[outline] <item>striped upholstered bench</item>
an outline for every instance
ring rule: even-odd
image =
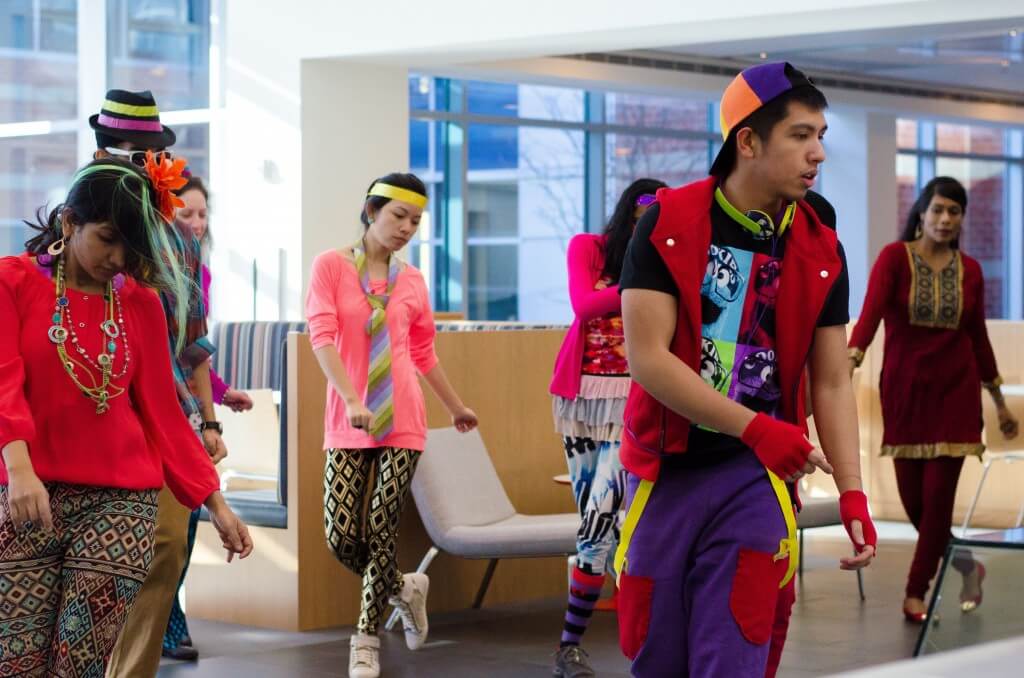
[[[265,389],[281,392],[286,382],[285,340],[289,332],[306,332],[305,322],[228,322],[217,325],[210,337],[217,349],[213,357],[213,367],[226,383],[235,388],[244,390]],[[246,490],[225,490],[225,499],[248,524],[283,528],[287,526],[287,398],[281,398],[279,412],[280,428],[277,488]],[[239,424],[245,421],[243,414],[239,419]],[[225,437],[230,441],[231,435],[227,432]],[[231,457],[231,450],[229,445],[229,462]],[[230,474],[224,473],[225,481]]]
[[[288,333],[293,331],[306,332],[306,322],[249,321],[220,323],[214,329],[211,339],[218,350],[213,357],[215,371],[232,387],[240,389],[270,389],[278,391],[282,389],[281,374],[283,355],[281,349]]]

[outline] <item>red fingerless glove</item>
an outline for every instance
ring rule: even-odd
[[[861,490],[849,490],[841,494],[839,503],[841,519],[848,534],[855,547],[857,553],[861,553],[867,545],[872,546],[877,554],[877,533],[869,513],[866,495]],[[864,539],[864,543],[860,544],[856,542],[850,525],[853,520],[861,520]]]
[[[781,478],[785,478],[803,470],[813,446],[799,428],[789,423],[777,420],[759,412],[743,432],[741,438],[742,442],[751,448],[763,465]]]

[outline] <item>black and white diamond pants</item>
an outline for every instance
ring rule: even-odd
[[[362,578],[361,607],[357,628],[360,633],[375,634],[390,596],[399,593],[402,587],[402,578],[396,564],[396,540],[402,509],[408,493],[420,452],[408,449],[386,447],[367,449],[327,449],[324,486],[325,531],[328,544],[340,562]]]

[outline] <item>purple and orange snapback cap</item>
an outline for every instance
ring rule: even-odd
[[[724,143],[711,167],[710,175],[722,177],[730,168],[734,158],[735,137],[734,132],[742,127],[742,123],[750,116],[766,104],[788,91],[801,86],[813,86],[812,80],[787,62],[775,62],[756,65],[744,70],[736,76],[723,93],[720,104],[720,124]]]

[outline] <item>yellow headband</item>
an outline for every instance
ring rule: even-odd
[[[399,200],[413,205],[420,208],[425,208],[428,200],[426,196],[410,190],[379,182],[373,185],[368,194],[368,197],[373,196],[385,197],[390,199]]]

